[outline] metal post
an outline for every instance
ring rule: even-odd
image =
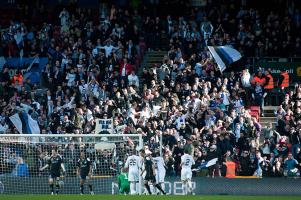
[[[163,142],[162,143],[163,139],[163,134],[161,131],[160,138],[160,157],[164,156],[162,155],[163,153],[162,154],[163,144],[162,146]]]
[[[143,185],[142,180],[142,176],[139,176],[138,192],[138,194],[142,194],[142,183]],[[142,150],[143,146],[143,142],[142,135],[139,135],[139,148],[141,148]],[[141,168],[139,171],[139,174],[141,174]]]

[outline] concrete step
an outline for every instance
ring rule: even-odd
[[[279,107],[277,106],[264,106],[264,111],[269,111],[273,110],[273,111],[277,109]]]
[[[273,113],[266,113],[265,111],[264,116],[267,117],[275,117],[275,114]]]
[[[163,57],[168,54],[148,54],[148,58],[156,58]]]
[[[264,122],[260,121],[260,123],[262,127],[263,128],[264,128],[269,126],[270,122]],[[272,122],[273,126],[275,127],[277,123],[276,122]]]
[[[151,64],[149,65],[158,64],[160,67],[162,63],[163,62],[158,61],[154,61],[156,60],[152,61],[148,61],[144,64]]]
[[[264,121],[268,121],[266,122],[271,121],[275,121],[276,119],[276,117],[271,117],[263,116],[265,117],[260,117],[260,120],[264,122]]]
[[[146,55],[150,56],[153,55],[167,55],[168,53],[168,51],[150,51],[146,52]]]
[[[274,113],[275,110],[264,110],[264,113]]]
[[[152,61],[162,62],[163,61],[163,57],[158,57],[160,58],[150,58],[146,61],[149,62],[154,62]]]

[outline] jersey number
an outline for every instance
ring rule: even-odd
[[[136,160],[132,159],[131,158],[129,163],[131,167],[132,166],[136,165],[137,161],[136,163]]]
[[[184,166],[185,164],[185,166],[189,166],[190,160],[191,159],[186,159]]]

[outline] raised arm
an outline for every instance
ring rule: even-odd
[[[40,171],[44,171],[43,170],[49,167],[49,164],[46,164],[44,167],[40,168]]]

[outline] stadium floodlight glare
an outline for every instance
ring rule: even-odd
[[[59,194],[80,194],[80,176],[77,172],[78,163],[81,152],[85,152],[85,156],[91,160],[91,172],[87,178],[92,185],[94,194],[108,194],[112,193],[112,182],[116,182],[117,176],[120,172],[120,168],[124,165],[127,156],[132,154],[136,149],[140,149],[143,145],[142,135],[136,134],[95,134],[79,135],[73,134],[53,135],[49,134],[27,135],[21,135],[10,134],[6,135],[0,135],[0,194],[50,194],[50,188],[48,182],[51,169],[49,162],[52,155],[52,151],[54,148],[62,159],[65,170],[64,174],[61,169],[60,177],[56,180]],[[84,187],[84,194],[90,194],[87,183]],[[48,164],[49,164],[45,169],[41,169]]]

